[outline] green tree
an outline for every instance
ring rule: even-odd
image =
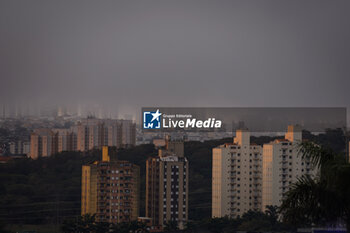
[[[241,221],[242,221],[238,228],[239,230],[251,232],[265,231],[269,229],[270,229],[271,225],[268,217],[265,213],[258,211],[254,211],[250,210],[248,211],[242,215]]]
[[[346,160],[343,154],[336,153],[331,150],[311,142],[304,142],[300,144],[300,150],[305,158],[310,160],[313,166],[319,169],[319,173],[317,177],[313,178],[309,176],[303,176],[296,182],[286,194],[280,209],[284,221],[303,226],[315,224],[321,226],[334,224],[340,221],[345,222],[349,233],[350,229],[350,165]]]
[[[71,219],[64,221],[62,226],[61,228],[64,233],[101,233],[108,232],[109,230],[109,225],[108,223],[98,222],[95,221],[95,215],[87,214],[86,215],[80,216],[75,219]]]
[[[150,232],[147,230],[147,226],[143,223],[135,221],[130,221],[132,222],[127,222],[116,224],[111,225],[110,231],[108,232],[115,233],[145,233]]]
[[[231,219],[227,217],[222,217],[224,218],[214,218],[207,220],[205,220],[199,224],[201,228],[201,229],[205,229],[211,231],[209,232],[217,233],[228,232],[232,232],[232,230],[235,230],[240,223],[240,220],[232,219]]]
[[[93,225],[92,230],[93,232],[98,233],[104,233],[109,232],[110,226],[110,224],[106,222],[97,222]]]
[[[10,233],[10,231],[6,230],[6,223],[1,221],[0,222],[0,232],[3,233]]]
[[[175,231],[179,229],[178,226],[177,222],[175,221],[168,221],[165,225],[164,230],[167,232]]]
[[[278,221],[278,208],[277,206],[267,205],[266,208],[265,213],[267,216],[272,226],[274,226]]]

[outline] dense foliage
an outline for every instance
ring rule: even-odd
[[[303,176],[293,185],[286,195],[281,206],[281,211],[284,221],[302,226],[314,224],[318,226],[328,226],[337,225],[340,223],[345,223],[349,233],[350,229],[350,165],[346,158],[343,154],[336,153],[332,150],[311,142],[303,142],[300,147],[304,157],[310,159],[314,166],[318,167],[320,171],[318,177]]]
[[[61,229],[64,233],[104,233],[108,232],[113,233],[125,233],[136,232],[141,233],[148,232],[145,224],[135,221],[127,223],[113,224],[102,222],[95,222],[95,215],[86,214],[88,215],[79,216],[74,219],[68,219],[63,222]]]
[[[266,212],[253,211],[249,211],[241,217],[235,219],[223,218],[219,218],[207,219],[191,222],[187,226],[186,232],[200,232],[223,233],[227,233],[240,231],[255,232],[281,232],[295,230],[294,226],[288,225],[283,223],[278,220],[277,207],[273,206],[268,206]]]
[[[224,218],[205,219],[189,222],[184,230],[179,230],[176,222],[169,221],[166,225],[165,223],[164,232],[203,233],[203,232],[218,233],[228,233],[240,231],[257,232],[281,232],[296,229],[292,226],[284,224],[278,220],[277,207],[269,206],[268,207],[266,212],[249,211],[239,218],[234,219]],[[64,222],[61,228],[64,233],[89,233],[116,232],[120,233],[139,232],[139,233],[148,232],[149,228],[141,223],[134,222],[117,224],[100,223],[96,222],[93,215],[84,215],[77,218],[64,221]]]

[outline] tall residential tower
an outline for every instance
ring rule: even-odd
[[[127,161],[113,160],[112,161],[108,153],[108,147],[104,146],[102,149],[103,152],[101,161],[97,161],[82,166],[82,185],[81,208],[81,214],[96,214],[97,221],[115,223],[135,221],[139,215],[139,200],[140,170],[138,166]]]
[[[302,129],[298,126],[288,126],[288,131],[285,135],[285,139],[277,139],[263,146],[263,181],[262,206],[264,211],[267,205],[274,205],[279,206],[284,195],[289,189],[291,184],[297,181],[297,179],[304,175],[315,175],[318,170],[313,168],[308,160],[302,158],[302,155],[299,151],[298,145],[302,140]]]
[[[53,130],[47,129],[37,129],[31,134],[30,151],[30,156],[32,159],[36,159],[40,157],[45,157],[50,156],[53,154],[57,153],[58,149],[57,140],[57,134],[52,131]]]
[[[250,134],[246,129],[236,130],[236,136],[233,143],[227,143],[213,149],[212,180],[212,217],[223,217],[227,216],[233,218],[240,216],[249,210],[261,210],[262,162],[262,150],[261,146],[250,143]]]
[[[163,226],[170,221],[175,221],[180,229],[183,229],[188,219],[188,183],[189,165],[187,160],[184,156],[184,145],[183,141],[171,141],[168,138],[165,149],[160,149],[158,157],[148,159],[146,163],[146,217],[152,218],[153,225],[159,226]]]

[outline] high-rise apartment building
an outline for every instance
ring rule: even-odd
[[[313,175],[317,174],[317,169],[314,169],[308,160],[302,158],[302,155],[299,150],[298,145],[302,140],[302,129],[298,126],[288,126],[288,131],[285,135],[285,139],[278,139],[263,146],[263,181],[262,206],[264,211],[267,205],[280,205],[284,194],[289,190],[291,184],[297,181],[297,179],[306,174]]]
[[[189,169],[189,164],[187,160],[184,156],[184,146],[183,141],[172,141],[168,138],[165,149],[160,149],[158,157],[148,159],[146,163],[146,217],[152,218],[152,224],[156,226],[162,226],[171,221],[177,222],[179,228],[183,229],[188,219],[188,191]]]
[[[223,217],[227,216],[233,218],[240,216],[249,210],[261,210],[262,168],[262,150],[261,146],[250,143],[250,133],[246,130],[236,130],[236,136],[233,143],[227,143],[213,149],[212,178],[212,217]]]
[[[115,146],[118,148],[127,148],[136,145],[136,124],[129,120],[113,120],[105,119],[107,120],[95,119],[85,119],[79,123],[76,128],[77,136],[77,151],[87,151],[96,148],[100,148],[103,146]]]
[[[68,129],[36,129],[31,135],[31,146],[30,157],[34,159],[43,156],[49,156],[53,154],[65,151],[79,151],[83,152],[95,149],[100,149],[104,146],[114,146],[118,148],[128,148],[134,146],[136,143],[136,124],[129,120],[118,120],[89,118],[83,120],[77,124]]]
[[[248,130],[238,130],[233,144],[228,143],[213,149],[212,191],[212,217],[225,217],[223,216],[235,217],[240,216],[249,210],[265,210],[267,205],[274,205],[279,206],[284,195],[289,189],[291,184],[295,182],[302,176],[308,174],[312,176],[317,173],[317,169],[313,168],[309,161],[303,159],[298,147],[298,143],[302,141],[302,129],[298,126],[288,126],[288,131],[285,135],[285,139],[277,139],[269,143],[263,145],[263,147],[256,145],[250,143],[250,136]]]
[[[104,127],[103,122],[102,122],[98,119],[92,118],[94,119],[87,118],[78,123],[76,127],[77,137],[77,150],[80,151],[86,151],[91,150],[95,148],[100,148],[105,145],[104,140]]]
[[[48,129],[36,129],[31,135],[30,153],[30,157],[33,159],[38,159],[36,158],[50,156],[53,154],[57,153],[57,136],[52,130]]]
[[[127,161],[115,160],[111,160],[109,155],[107,146],[103,146],[102,160],[87,164],[82,166],[82,184],[81,207],[81,214],[96,214],[97,221],[104,222],[116,223],[136,221],[139,215],[139,188],[140,182],[139,178],[140,174],[140,170],[138,166]]]
[[[57,140],[57,152],[59,153],[65,151],[75,151],[77,142],[76,135],[71,129],[54,129],[52,130],[56,135],[54,136],[56,136],[55,140]]]
[[[30,156],[32,159],[36,159],[40,157],[50,156],[57,153],[65,151],[75,151],[77,147],[77,141],[76,134],[70,129],[48,129],[37,129],[31,134],[30,147]]]
[[[30,142],[26,142],[22,141],[18,140],[20,141],[11,142],[9,145],[10,149],[10,153],[13,155],[25,154],[28,155],[30,154]]]

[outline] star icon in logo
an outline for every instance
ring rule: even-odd
[[[153,122],[155,120],[159,121],[159,115],[160,117],[162,113],[159,113],[159,109],[156,109],[158,110],[154,113],[151,113],[153,117],[152,118],[151,122]]]

